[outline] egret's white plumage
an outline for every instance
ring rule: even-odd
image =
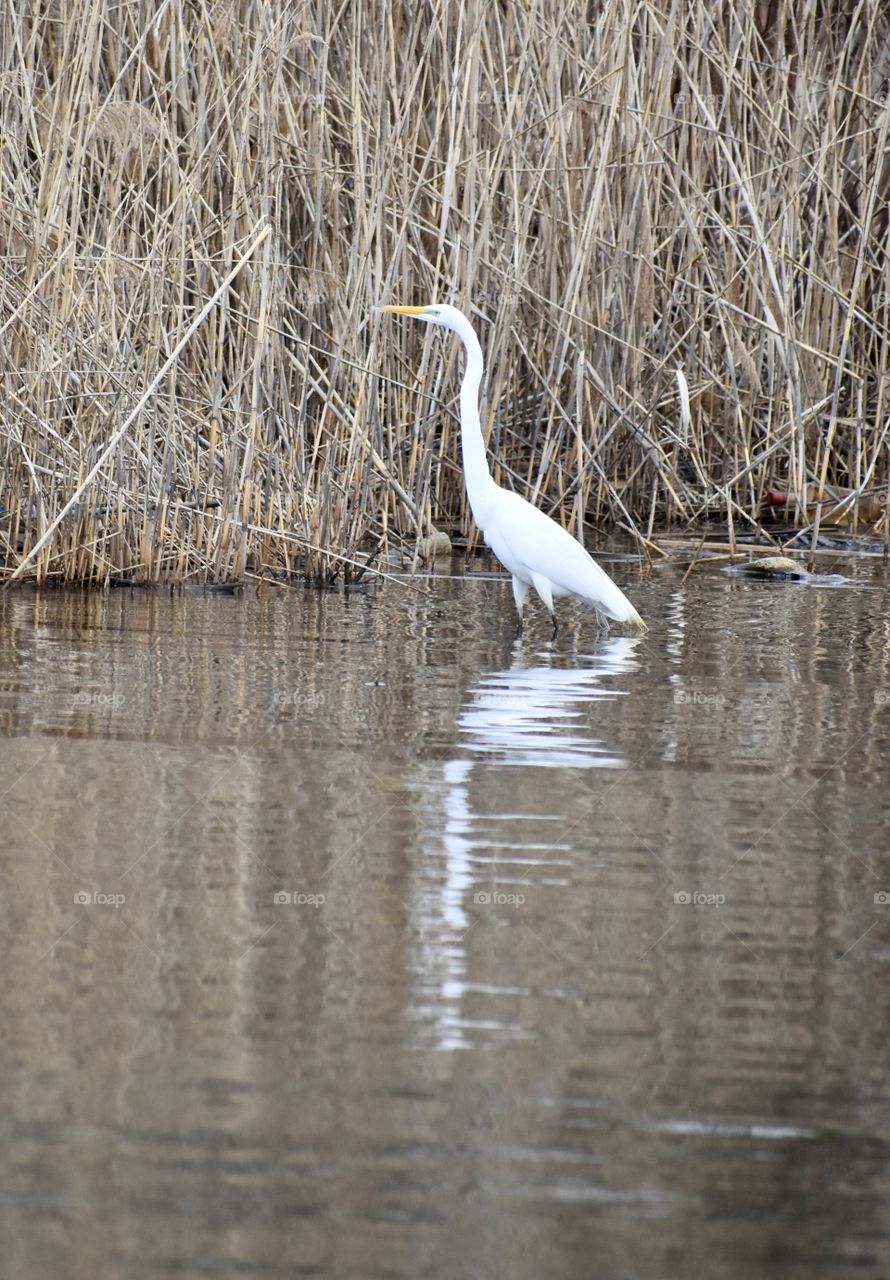
[[[600,616],[645,627],[644,622],[624,594],[574,537],[540,510],[519,495],[499,487],[491,477],[486,460],[478,408],[478,395],[484,367],[481,348],[470,322],[458,309],[448,305],[432,305],[423,307],[383,306],[382,311],[407,315],[450,329],[462,339],[468,360],[460,390],[461,440],[464,473],[471,510],[488,546],[512,576],[514,598],[521,619],[527,591],[533,586],[555,621],[553,598],[570,594],[593,606]]]

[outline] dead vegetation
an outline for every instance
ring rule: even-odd
[[[490,364],[483,415],[498,481],[518,487],[576,530],[587,520],[647,535],[669,523],[693,524],[708,516],[753,524],[769,490],[783,491],[799,521],[827,487],[845,491],[854,524],[864,496],[886,513],[890,411],[890,273],[888,269],[890,20],[881,1],[785,6],[454,0],[326,6],[244,0],[38,0],[0,13],[0,551],[5,573],[57,580],[229,581],[251,575],[352,576],[384,548],[418,549],[435,524],[470,534],[457,459],[457,345],[372,315],[374,302],[448,300],[473,311]]]

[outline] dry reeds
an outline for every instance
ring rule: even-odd
[[[496,474],[578,529],[585,520],[616,522],[647,535],[666,521],[754,520],[767,488],[787,490],[804,520],[814,486],[884,496],[888,479],[890,280],[888,264],[890,18],[880,0],[842,5],[654,4],[443,0],[406,5],[364,0],[345,6],[188,0],[36,0],[0,14],[0,555],[5,569],[57,580],[225,581],[248,574],[355,575],[388,542],[413,553],[436,522],[469,532],[460,474],[455,403],[459,354],[454,345],[371,315],[375,301],[449,300],[474,311],[490,367],[483,414]],[[219,287],[265,224],[273,230],[225,290]],[[220,297],[200,326],[194,320],[218,290]],[[158,371],[193,328],[165,377]]]

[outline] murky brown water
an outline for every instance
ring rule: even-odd
[[[644,639],[598,638],[587,615],[571,608],[555,645],[542,618],[516,642],[509,584],[487,578],[389,585],[368,595],[274,591],[261,598],[116,592],[104,596],[23,591],[0,598],[0,883],[3,1274],[13,1277],[479,1277],[809,1278],[890,1276],[890,594],[884,569],[872,560],[851,568],[852,587],[795,587],[662,571],[640,584],[629,565],[615,571],[653,628]]]

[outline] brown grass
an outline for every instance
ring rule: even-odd
[[[890,404],[890,265],[888,261],[890,20],[883,2],[778,6],[436,0],[410,5],[364,0],[340,7],[243,0],[38,0],[0,13],[0,552],[5,572],[62,580],[227,581],[249,574],[354,575],[385,548],[413,556],[434,523],[472,535],[462,492],[455,411],[459,350],[417,325],[372,315],[375,301],[451,300],[474,312],[490,362],[483,414],[497,479],[526,493],[577,530],[584,521],[619,524],[647,537],[666,524],[719,516],[739,527],[754,524],[766,489],[788,490],[806,521],[814,491],[874,496],[886,514]],[[243,254],[249,259],[227,288],[220,286]],[[199,326],[195,317],[219,289],[219,299]],[[193,328],[165,377],[160,369]],[[263,225],[273,232],[249,254]]]

